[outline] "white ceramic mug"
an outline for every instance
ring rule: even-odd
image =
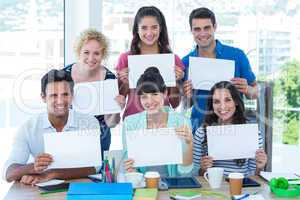
[[[139,187],[143,184],[144,180],[144,175],[141,173],[135,172],[131,172],[129,173],[125,173],[125,181],[128,182],[132,183],[133,187],[135,188]]]
[[[220,188],[223,178],[224,169],[223,168],[215,167],[211,167],[213,168],[208,168],[206,172],[204,173],[204,177],[209,183],[210,187],[214,189],[216,188]]]

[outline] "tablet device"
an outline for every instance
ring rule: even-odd
[[[162,182],[163,180],[166,184],[167,183],[169,189],[176,188],[200,188],[201,186],[201,184],[197,181],[195,177],[164,177],[166,178],[162,178]]]
[[[243,181],[243,186],[241,187],[258,187],[261,185],[259,183],[254,180],[250,178],[244,178]],[[229,182],[229,180],[230,179],[226,178],[226,181]]]
[[[250,178],[244,178],[243,181],[243,187],[258,187],[261,185],[259,183],[254,180]]]
[[[59,190],[67,190],[69,187],[69,183],[62,183],[60,184],[53,185],[43,186],[39,186],[39,189],[45,192],[47,192]]]

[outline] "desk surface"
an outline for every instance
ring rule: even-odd
[[[4,199],[7,200],[43,200],[62,200],[66,199],[66,192],[55,193],[51,194],[44,195],[40,195],[38,188],[21,184],[17,182],[12,185],[12,186]],[[261,187],[245,188],[243,188],[244,193],[246,191],[252,194],[256,192],[263,195],[263,197],[267,200],[282,200],[285,198],[277,198],[272,194],[271,194],[268,186],[265,181],[258,177],[252,177],[256,180],[260,183],[261,183]],[[222,184],[221,188],[220,188],[216,190],[212,190],[210,189],[208,183],[202,178],[204,177],[198,177],[198,179],[202,185],[202,188],[198,190],[221,192],[228,195],[229,193],[229,185],[225,180]],[[168,200],[170,199],[168,193],[168,191],[162,191],[164,192],[159,192],[159,195],[158,200]],[[220,199],[215,197],[209,196],[203,196],[201,199],[205,200]],[[89,180],[87,179],[82,179],[80,180],[75,180],[78,181],[85,182],[89,182]]]

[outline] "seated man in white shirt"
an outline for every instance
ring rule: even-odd
[[[46,168],[54,161],[51,155],[44,153],[44,147],[43,134],[51,132],[57,135],[57,132],[68,131],[73,131],[91,129],[99,129],[99,124],[96,118],[92,116],[77,113],[69,109],[73,98],[73,91],[74,83],[70,75],[62,70],[52,70],[45,75],[44,75],[41,81],[41,98],[47,105],[47,113],[42,113],[26,122],[18,131],[12,149],[10,156],[4,167],[4,175],[7,181],[19,181],[25,184],[33,185],[40,182],[44,182],[53,179],[62,179],[81,178],[97,172],[95,167],[60,169],[48,169]],[[27,163],[30,155],[35,158],[33,163]],[[56,147],[60,149],[65,147]]]

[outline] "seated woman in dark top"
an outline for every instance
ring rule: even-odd
[[[214,85],[210,91],[207,104],[208,112],[204,118],[204,122],[202,127],[198,128],[194,135],[194,152],[193,154],[194,170],[195,175],[202,175],[208,168],[213,167],[220,167],[224,168],[224,175],[228,176],[229,173],[234,172],[238,172],[242,173],[246,176],[257,174],[264,168],[267,162],[267,158],[266,154],[262,148],[263,140],[259,133],[259,148],[256,152],[255,158],[242,159],[228,160],[214,160],[214,158],[208,155],[206,128],[208,126],[238,124],[246,124],[247,122],[244,112],[245,112],[244,105],[239,92],[234,85],[226,81],[222,81]]]

